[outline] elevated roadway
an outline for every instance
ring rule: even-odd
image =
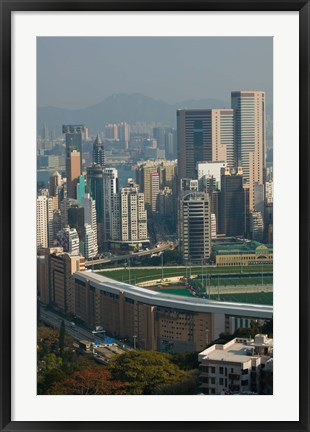
[[[176,247],[176,243],[171,242],[167,242],[169,243],[160,244],[156,247],[151,249],[133,253],[129,254],[120,255],[116,256],[112,256],[107,258],[97,259],[85,261],[85,266],[88,267],[92,267],[99,264],[106,264],[120,261],[129,260],[139,257],[147,256],[148,255],[157,254],[166,250],[172,250]]]

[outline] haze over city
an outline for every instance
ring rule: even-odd
[[[170,104],[188,100],[212,98],[225,102],[229,102],[230,91],[242,89],[258,89],[266,92],[268,96],[267,104],[272,104],[273,38],[259,37],[168,37],[50,37],[38,37],[37,42],[37,107],[51,106],[69,109],[81,109],[100,102],[115,93],[139,93]]]

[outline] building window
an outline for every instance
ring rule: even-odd
[[[222,385],[224,384],[224,379],[223,378],[219,378],[219,384]]]
[[[219,373],[222,374],[224,373],[224,368],[222,367],[219,368]]]
[[[248,384],[248,380],[242,380],[241,383],[242,386],[247,386]]]
[[[243,369],[242,371],[242,375],[244,375],[248,374],[248,369]]]
[[[215,367],[211,367],[211,373],[214,374],[215,372]]]

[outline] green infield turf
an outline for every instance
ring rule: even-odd
[[[205,266],[202,268],[201,266],[191,267],[163,267],[163,273],[161,267],[153,268],[144,268],[146,269],[130,267],[130,271],[127,266],[127,268],[112,270],[103,270],[97,273],[120,281],[135,283],[134,284],[150,280],[162,279],[162,273],[164,279],[175,276],[184,277],[189,277],[192,275],[204,275],[210,274],[214,275],[219,274],[236,274],[259,273],[263,270],[264,273],[272,273],[272,265],[266,265],[262,266],[234,267],[221,267]],[[217,280],[211,282],[217,285]]]

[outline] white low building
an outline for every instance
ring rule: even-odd
[[[198,354],[200,387],[201,392],[212,395],[229,394],[257,394],[262,392],[261,383],[261,375],[264,368],[272,371],[273,351],[273,339],[268,338],[268,336],[263,334],[257,334],[254,339],[236,338],[225,344],[215,344]]]

